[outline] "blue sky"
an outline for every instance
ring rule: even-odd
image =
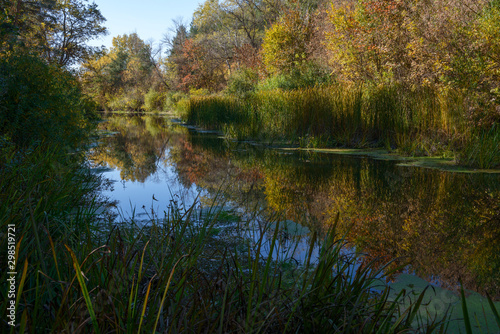
[[[190,23],[193,13],[204,0],[98,0],[94,0],[103,15],[107,20],[104,25],[108,28],[109,34],[101,39],[92,41],[91,45],[103,45],[109,48],[112,44],[112,38],[116,36],[136,32],[143,41],[153,40],[157,44],[163,37],[169,28],[173,26],[172,20],[182,16],[186,23]]]

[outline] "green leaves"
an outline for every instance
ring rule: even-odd
[[[8,54],[0,55],[0,80],[3,92],[0,96],[0,104],[3,110],[0,114],[0,132],[7,135],[18,147],[27,147],[35,143],[43,142],[47,145],[54,143],[74,149],[86,139],[86,105],[83,101],[83,96],[74,77],[69,72],[55,66],[48,65],[41,59],[35,56],[16,51]]]
[[[131,34],[119,36],[113,38],[113,47],[108,51],[99,57],[91,59],[84,63],[82,76],[85,90],[103,109],[122,110],[140,110],[143,106],[146,93],[153,87],[158,84],[161,79],[161,73],[154,69],[156,65],[152,55],[152,48],[150,44],[144,42],[135,32]]]

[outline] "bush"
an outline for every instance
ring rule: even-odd
[[[109,108],[114,111],[138,111],[142,108],[143,104],[143,97],[136,93],[130,93],[128,94],[120,95],[112,98],[108,103]]]
[[[240,96],[244,96],[246,94],[254,91],[259,79],[258,73],[251,69],[247,68],[243,68],[233,73],[228,80],[228,84],[226,90],[227,93],[236,95]]]
[[[176,114],[183,115],[186,113],[188,102],[189,104],[189,97],[186,93],[180,92],[170,91],[166,93],[164,101],[164,111],[174,111],[178,113]]]
[[[161,111],[163,108],[165,100],[165,96],[163,93],[159,92],[152,88],[151,87],[149,91],[148,92],[144,97],[144,104],[143,109],[147,111]]]
[[[85,99],[75,78],[68,72],[60,68],[48,65],[39,58],[29,54],[12,53],[0,56],[0,133],[7,137],[18,147],[27,147],[37,142],[43,142],[47,145],[54,143],[62,144],[73,148],[82,143],[86,136],[88,123],[86,118],[93,115],[93,105]]]
[[[289,74],[277,74],[259,83],[258,88],[260,90],[267,90],[280,89],[289,90],[302,88],[306,88],[324,85],[332,84],[333,80],[330,76],[327,70],[322,68],[313,62],[308,62],[303,65],[295,68]]]

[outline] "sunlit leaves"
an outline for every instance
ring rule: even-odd
[[[332,62],[341,77],[347,80],[369,80],[405,82],[415,86],[421,84],[428,85],[433,84],[448,85],[475,90],[482,89],[486,81],[491,82],[496,74],[488,70],[495,67],[496,50],[499,39],[498,28],[498,9],[484,1],[443,1],[439,0],[420,2],[405,0],[365,0],[355,1],[336,1],[329,10],[329,18],[333,28],[328,34],[328,44],[333,55]]]
[[[144,102],[144,95],[149,91],[150,87],[159,81],[154,65],[151,54],[151,46],[140,39],[136,33],[128,35],[118,36],[113,39],[113,47],[101,56],[89,60],[82,65],[82,77],[87,92],[105,109],[116,109],[137,110],[141,108]]]
[[[86,43],[107,33],[104,25],[105,19],[95,3],[91,3],[87,0],[60,0],[24,1],[20,0],[6,6],[1,20],[2,26],[1,40],[8,38],[8,44],[10,48],[17,47],[29,48],[30,52],[35,52],[51,63],[61,66],[69,66],[79,62],[100,51],[99,47],[91,47]],[[2,48],[7,47],[3,44]]]
[[[290,9],[271,27],[267,30],[262,47],[263,61],[269,73],[288,73],[294,68],[302,65],[310,56],[307,46],[313,34],[313,30],[311,18],[308,14],[295,9]]]

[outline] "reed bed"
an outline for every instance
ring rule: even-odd
[[[281,90],[259,91],[241,98],[230,95],[216,95],[191,98],[184,116],[187,122],[204,127],[223,131],[229,136],[240,140],[252,139],[293,144],[308,147],[348,147],[355,148],[384,147],[408,155],[435,155],[453,156],[462,164],[483,168],[498,168],[498,140],[500,131],[497,125],[481,132],[476,131],[466,118],[469,102],[464,95],[457,91],[423,88],[410,90],[400,86],[360,87],[335,85],[327,87],[322,86],[296,90]]]

